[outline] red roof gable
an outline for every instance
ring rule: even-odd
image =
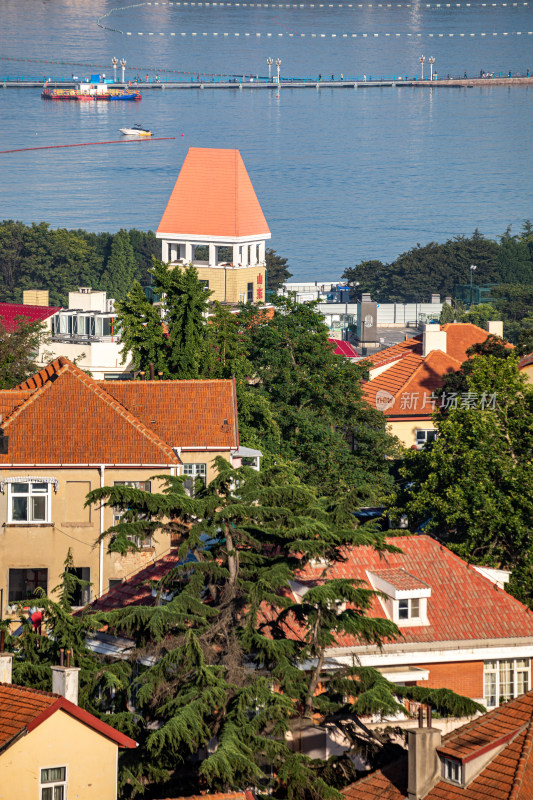
[[[440,330],[446,331],[446,353],[461,363],[468,358],[466,351],[475,344],[484,342],[490,335],[487,331],[471,323],[449,323],[440,326]],[[385,362],[400,356],[408,351],[422,356],[423,333],[415,336],[369,356],[368,359],[375,367]]]
[[[157,230],[159,236],[168,234],[186,237],[191,235],[236,238],[262,235],[266,238],[270,237],[269,229],[239,151],[230,149],[189,148],[188,152]]]
[[[20,304],[4,303],[0,303],[0,318],[5,328],[9,331],[13,331],[17,326],[17,317],[23,317],[29,322],[42,322],[61,310],[61,307],[40,306]]]
[[[443,744],[438,750],[442,755],[463,761],[467,761],[485,748],[493,747],[500,743],[506,745],[465,788],[440,780],[425,796],[425,800],[531,800],[533,794],[533,691],[519,697],[468,723],[444,737]],[[407,796],[408,770],[408,759],[406,755],[398,761],[346,787],[342,792],[346,800],[404,800]]]
[[[0,455],[0,464],[135,464],[158,465],[181,464],[180,460],[171,447],[106,392],[91,378],[67,359],[61,358],[20,386],[28,389],[38,386],[25,401],[17,406],[3,422],[4,435],[9,436],[8,454]],[[11,392],[0,392],[0,397],[9,396]],[[18,397],[21,391],[15,390]]]
[[[81,708],[59,695],[41,691],[26,687],[9,684],[0,684],[0,751],[8,746],[13,739],[22,733],[29,732],[58,710],[62,710],[107,738],[113,741],[120,747],[134,748],[138,745],[134,740],[118,731]]]

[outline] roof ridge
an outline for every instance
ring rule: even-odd
[[[4,421],[2,427],[4,428],[12,422],[27,408],[38,400],[44,392],[46,390],[52,385],[52,381],[48,379],[32,390],[18,390],[21,391],[31,391],[31,396],[14,408]],[[54,371],[52,374],[59,376],[68,370],[68,365],[64,364],[58,371]]]
[[[533,717],[527,726],[525,738],[517,765],[509,800],[518,800],[521,791],[521,787],[525,772],[532,749],[533,745]]]
[[[58,694],[51,692],[17,684],[2,682],[0,682],[0,688],[6,688],[18,690],[29,693],[41,695],[48,697],[59,698],[62,696]]]

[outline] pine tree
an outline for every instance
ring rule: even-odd
[[[206,290],[205,285],[198,277],[198,271],[191,265],[183,269],[176,268],[170,271],[166,288],[165,306],[165,316],[169,331],[169,367],[174,379],[192,379],[201,377],[206,353],[207,315],[210,292]]]
[[[144,291],[139,283],[135,281],[126,299],[117,303],[117,324],[120,329],[123,346],[122,353],[122,364],[131,359],[132,370],[141,370],[148,372],[152,363],[157,373],[163,371],[168,378],[168,340],[163,326],[160,309],[152,301],[147,299]]]
[[[126,298],[129,293],[138,273],[138,269],[134,251],[127,231],[122,229],[114,235],[111,247],[110,255],[100,282],[103,289],[107,291],[108,296],[120,301]]]
[[[285,735],[296,726],[326,725],[339,727],[357,749],[363,739],[368,748],[368,733],[361,734],[360,713],[400,710],[398,695],[415,696],[418,687],[397,689],[374,670],[356,668],[331,676],[324,667],[324,653],[339,632],[351,633],[362,641],[378,643],[399,633],[391,621],[371,618],[366,613],[374,592],[350,580],[324,581],[309,589],[302,603],[295,603],[289,588],[310,559],[342,560],[345,546],[372,545],[385,550],[394,549],[374,529],[354,525],[353,509],[359,498],[355,492],[336,501],[322,499],[289,470],[277,467],[260,473],[245,467],[234,471],[225,460],[217,458],[218,476],[206,487],[197,481],[194,498],[187,495],[183,478],[165,477],[166,487],[159,495],[119,486],[93,490],[88,500],[129,509],[127,518],[104,534],[113,548],[121,536],[123,545],[128,546],[127,531],[135,535],[149,526],[153,536],[164,534],[181,524],[180,562],[157,586],[168,599],[155,607],[131,607],[101,615],[110,630],[134,636],[139,646],[148,648],[154,662],[134,682],[135,701],[146,735],[132,780],[142,785],[144,765],[156,763],[170,772],[165,794],[177,790],[172,777],[175,770],[180,792],[197,793],[201,786],[223,791],[256,784],[281,797],[313,799],[338,797],[324,779],[328,765],[291,751]],[[475,710],[480,706],[449,693],[438,698],[439,708]],[[338,605],[346,601],[351,607],[337,614]],[[425,689],[428,703],[435,696]],[[369,735],[376,749],[381,745]]]

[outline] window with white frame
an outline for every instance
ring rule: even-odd
[[[51,519],[51,491],[52,485],[48,483],[32,482],[8,483],[8,523],[49,523]]]
[[[437,431],[432,429],[417,429],[416,432],[416,445],[418,449],[421,449],[425,444],[433,442],[437,437]]]
[[[461,767],[460,763],[451,759],[443,758],[444,776],[446,779],[455,783],[461,783]]]
[[[41,769],[40,774],[40,800],[67,800],[67,771],[65,766],[60,767],[54,767]]]
[[[151,492],[151,481],[115,481],[114,485],[126,486],[147,492]],[[152,546],[152,540],[151,536],[141,537],[132,535],[127,537],[140,548],[148,548]],[[122,507],[113,507],[113,525],[116,525],[120,523],[126,509]]]
[[[530,659],[504,659],[497,661],[484,661],[484,704],[488,707],[494,707],[528,691],[531,683],[530,678]]]
[[[185,483],[185,488],[192,496],[194,489],[195,479],[200,478],[206,486],[207,478],[207,463],[190,463],[188,464],[184,464],[184,474],[188,479]]]
[[[398,618],[401,620],[416,619],[420,618],[420,598],[416,598],[400,599],[398,602]]]

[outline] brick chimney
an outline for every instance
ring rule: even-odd
[[[67,650],[66,659],[66,667],[63,663],[64,659],[64,652],[61,648],[60,655],[60,666],[52,666],[52,692],[63,696],[64,698],[77,705],[78,704],[79,676],[80,668],[76,667],[70,665],[70,650]]]
[[[440,324],[435,323],[431,324],[427,323],[423,333],[423,356],[426,357],[432,350],[439,350],[446,352],[446,346],[447,335],[445,330],[442,330]]]
[[[0,632],[0,683],[11,684],[12,682],[12,664],[13,654],[11,653],[5,652],[5,631],[3,628]]]
[[[423,727],[423,711],[422,706],[419,710],[419,727],[408,731],[408,800],[423,800],[440,779],[440,761],[436,750],[441,745],[441,730],[431,727],[431,709],[427,709],[427,727]]]

